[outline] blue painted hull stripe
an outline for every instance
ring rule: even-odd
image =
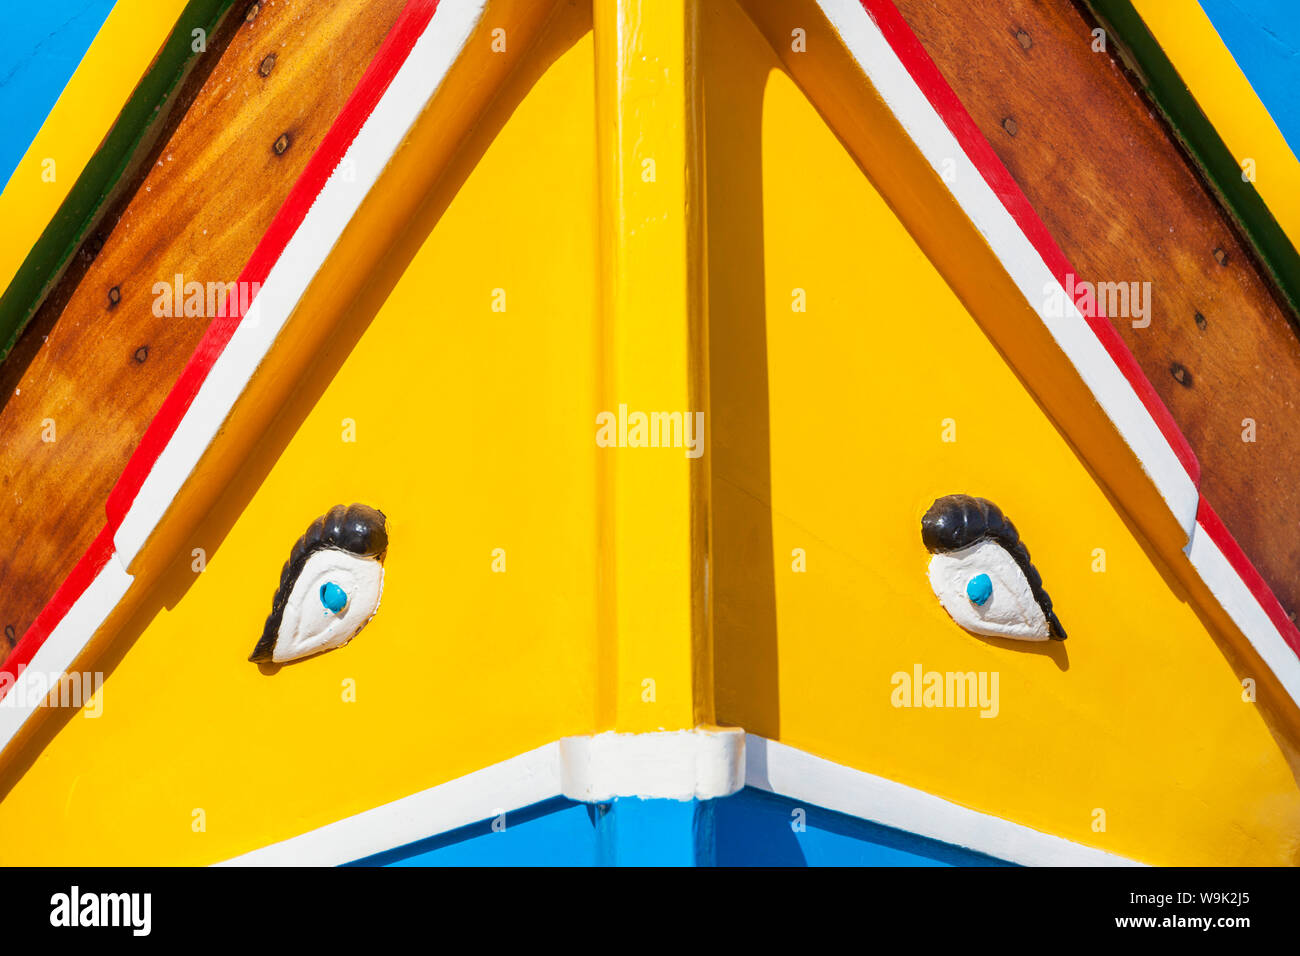
[[[605,803],[585,804],[561,798],[548,800],[353,862],[355,866],[926,866],[1012,866],[993,857],[747,787],[733,796],[706,801],[621,798]]]

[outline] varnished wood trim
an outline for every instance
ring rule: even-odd
[[[422,125],[403,161],[391,160],[464,49],[483,14],[484,0],[411,0],[262,242],[244,272],[267,278],[261,295],[238,316],[217,320],[190,361],[188,386],[177,385],[155,421],[157,444],[141,444],[127,467],[108,522],[0,671],[0,698],[27,663],[38,661],[51,635],[58,635],[57,661],[67,656],[66,643],[75,642],[79,654],[131,597],[126,591],[141,580],[131,562],[184,485],[253,374],[276,342],[280,330],[302,304],[301,297],[348,225],[366,217],[364,203],[381,173],[390,174],[386,182],[410,183],[413,169],[428,177],[428,159],[419,148],[430,136],[457,141],[447,128],[464,131],[516,59],[489,54],[491,69],[479,60],[457,75],[440,122]],[[508,0],[498,5],[517,27],[522,51],[552,7]],[[3,725],[0,748],[17,739],[36,708],[20,701],[18,719]],[[358,172],[356,183],[335,173],[347,159]],[[268,378],[290,387],[292,376],[272,375]],[[342,258],[355,264],[355,250]],[[126,577],[127,586],[107,588]],[[445,157],[455,151],[442,142]]]
[[[1203,112],[1170,61],[1129,0],[1083,0],[1088,8],[1120,47],[1116,52],[1133,71],[1136,79],[1161,112],[1222,203],[1232,213],[1265,269],[1289,305],[1292,319],[1300,309],[1300,255],[1252,183],[1243,180],[1239,163]]]
[[[1111,51],[1092,51],[1092,24],[1070,0],[972,0],[968,3],[936,5],[920,0],[897,0],[897,7],[991,154],[1009,173],[1009,186],[1024,194],[1081,279],[1096,281],[1151,281],[1153,307],[1149,327],[1116,317],[1110,322],[1169,411],[1201,464],[1200,491],[1284,609],[1282,634],[1300,648],[1300,634],[1289,621],[1300,604],[1300,485],[1293,480],[1300,427],[1294,396],[1300,393],[1300,342],[1290,315],[1239,231]],[[1247,418],[1257,423],[1259,441],[1243,441]],[[1018,121],[1014,137],[1003,125],[1008,116]],[[1031,37],[1028,47],[1016,37],[1020,31]]]
[[[176,116],[184,113],[199,85],[190,74],[197,66],[205,77],[201,64],[214,62],[233,32],[222,23],[234,0],[192,0],[182,13],[161,50],[123,108],[105,140],[87,164],[46,229],[41,234],[0,299],[0,361],[4,360],[47,294],[60,279],[83,242],[89,243],[84,253],[92,255],[103,242],[94,238],[97,225],[106,213],[113,218],[111,209],[121,181],[134,179],[153,153],[147,145],[174,125]],[[211,56],[193,52],[193,30],[203,29]]]
[[[403,0],[345,0],[330,4],[279,0],[252,19],[229,16],[222,27],[225,46],[215,36],[157,141],[149,148],[119,207],[102,221],[95,238],[103,243],[77,257],[0,370],[0,522],[8,531],[10,544],[0,555],[0,623],[22,636],[71,571],[104,522],[110,491],[214,316],[207,307],[201,315],[168,315],[155,310],[155,285],[180,274],[204,284],[235,281],[396,19]],[[268,77],[256,71],[272,49],[278,64]],[[287,148],[277,155],[272,145],[284,136]]]

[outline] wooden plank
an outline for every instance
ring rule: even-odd
[[[939,6],[920,0],[896,0],[899,9],[1075,267],[1081,282],[1151,282],[1149,326],[1119,316],[1111,319],[1201,460],[1203,493],[1294,619],[1300,600],[1300,487],[1291,476],[1300,430],[1294,397],[1300,393],[1300,346],[1289,314],[1225,213],[1111,53],[1092,50],[1094,23],[1068,0],[982,0]],[[1255,423],[1256,442],[1242,440],[1250,421]]]
[[[1244,178],[1239,162],[1157,40],[1129,0],[1088,0],[1088,9],[1107,32],[1107,40],[1162,113],[1181,145],[1192,157],[1222,203],[1241,225],[1244,234],[1269,276],[1283,294],[1292,313],[1300,304],[1300,255],[1261,193],[1287,181],[1285,170],[1261,156],[1260,161],[1269,171],[1259,186]],[[1254,125],[1252,153],[1262,146],[1262,131]],[[1244,77],[1238,77],[1242,95],[1255,96]],[[1272,123],[1262,104],[1255,104],[1266,123]],[[1215,74],[1214,79],[1229,84],[1232,78]],[[1191,9],[1185,15],[1189,21],[1200,12]],[[1279,148],[1286,149],[1285,141],[1276,133]],[[1240,104],[1233,112],[1240,113],[1246,104]]]
[[[89,122],[113,120],[111,127],[49,222],[28,223],[28,227],[43,228],[0,298],[0,359],[4,358],[21,331],[102,214],[112,210],[119,182],[137,180],[141,170],[132,167],[151,153],[149,147],[162,131],[171,132],[202,79],[207,75],[238,21],[226,15],[233,0],[191,0],[171,29],[163,45],[116,117],[93,117]],[[196,30],[205,38],[204,50],[194,51]],[[58,155],[59,164],[75,162],[72,156]],[[85,126],[88,118],[78,112],[78,126]],[[212,39],[212,56],[207,55],[207,37]],[[122,63],[115,63],[115,70],[126,72]],[[96,43],[110,42],[101,34]]]
[[[83,250],[80,274],[68,273],[23,335],[0,375],[0,521],[9,533],[0,560],[0,625],[19,638],[103,525],[106,499],[124,464],[212,318],[155,316],[155,283],[173,281],[176,275],[201,283],[234,281],[307,161],[343,105],[403,5],[402,0],[343,0],[333,5],[281,0],[250,6],[223,50],[213,52],[217,61],[170,136],[161,137],[136,189]]]

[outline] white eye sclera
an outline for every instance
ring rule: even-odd
[[[377,559],[332,549],[314,552],[308,559],[294,584],[285,607],[272,658],[273,662],[282,663],[341,646],[351,640],[371,618],[378,608],[383,586],[384,569]]]
[[[968,547],[953,551],[933,554],[929,566],[930,583],[941,604],[959,625],[976,634],[1039,641],[1051,638],[1048,621],[1032,592],[1023,572],[1007,550],[991,539],[983,539]]]

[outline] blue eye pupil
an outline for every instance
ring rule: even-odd
[[[336,614],[341,613],[346,606],[348,600],[346,592],[340,587],[332,582],[328,582],[320,587],[320,599],[325,608]]]
[[[969,599],[977,606],[984,606],[992,595],[992,584],[989,575],[982,573],[970,579],[966,588]]]

